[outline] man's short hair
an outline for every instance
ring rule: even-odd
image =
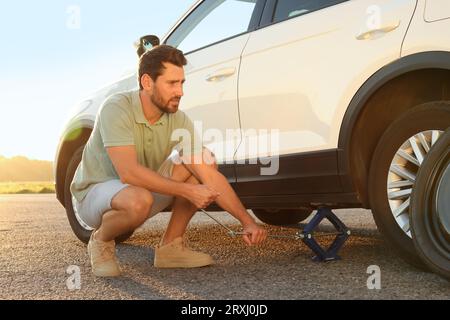
[[[170,63],[179,67],[183,67],[188,63],[182,51],[179,50],[171,46],[165,45],[159,45],[150,50],[146,52],[140,57],[139,61],[138,80],[141,91],[143,88],[141,82],[141,78],[144,74],[148,74],[154,82],[160,76],[163,72],[164,68],[163,62]]]

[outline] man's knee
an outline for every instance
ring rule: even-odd
[[[218,168],[217,160],[213,152],[208,149],[208,148],[204,147],[202,153],[203,154],[199,154],[191,156],[186,156],[182,157],[182,159],[185,163],[189,164],[200,165],[204,165],[213,168],[217,170]]]
[[[143,188],[135,187],[130,187],[133,188],[132,194],[129,198],[127,206],[127,213],[131,220],[131,224],[135,227],[139,226],[147,220],[150,215],[152,204],[153,206],[153,197],[150,191]]]
[[[174,163],[171,178],[176,181],[189,183],[196,184],[200,183],[196,178],[199,176],[191,174],[197,169],[197,165],[200,165],[205,168],[212,169],[218,171],[218,166],[215,155],[205,147],[201,155],[193,156],[181,156],[182,164]],[[194,167],[187,168],[185,165],[192,165],[193,163]]]
[[[206,148],[204,148],[203,151],[203,157],[205,164],[217,170],[218,170],[218,167],[217,160],[213,152]]]

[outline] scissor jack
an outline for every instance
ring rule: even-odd
[[[337,260],[341,259],[338,253],[340,249],[344,244],[350,235],[350,231],[340,219],[334,214],[330,208],[326,207],[320,207],[317,211],[312,219],[308,222],[303,230],[301,230],[299,225],[294,226],[300,230],[293,235],[279,235],[269,234],[268,237],[275,238],[280,238],[300,240],[308,246],[316,255],[311,259],[316,262],[324,262]],[[336,230],[337,232],[318,235],[315,238],[332,235],[336,235],[335,239],[327,249],[324,249],[315,239],[314,232],[323,219],[329,220]],[[242,232],[237,232],[232,230],[202,209],[200,210],[227,230],[230,237],[234,237],[245,234]]]

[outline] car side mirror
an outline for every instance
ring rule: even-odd
[[[140,57],[146,52],[150,50],[156,46],[160,45],[160,39],[155,35],[146,35],[142,37],[137,41],[134,44],[137,50],[137,54],[139,58]]]

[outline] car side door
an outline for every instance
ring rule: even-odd
[[[241,55],[249,36],[249,31],[255,19],[253,17],[258,0],[205,0],[200,3],[174,30],[163,43],[176,47],[184,52],[188,62],[185,68],[186,81],[184,87],[184,96],[181,101],[180,109],[187,113],[203,136],[205,145],[215,154],[221,169],[230,182],[235,182],[233,157],[241,138],[238,105],[237,89]]]

